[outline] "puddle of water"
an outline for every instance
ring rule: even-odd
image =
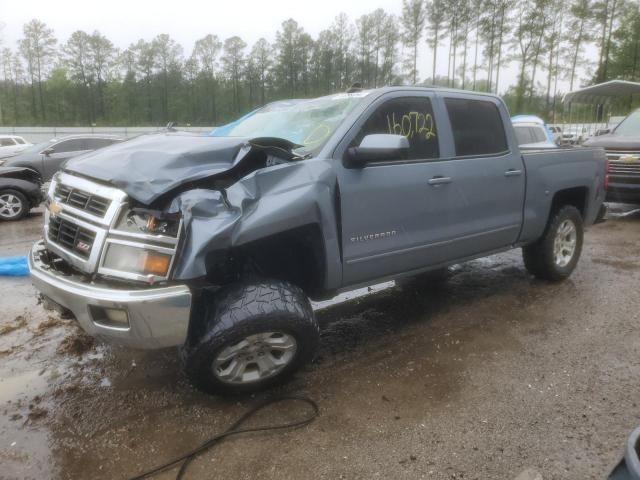
[[[18,374],[14,376],[0,380],[0,405],[10,401],[14,401],[22,397],[31,397],[45,393],[48,385],[48,375],[40,370],[33,370]]]

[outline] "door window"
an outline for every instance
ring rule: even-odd
[[[87,141],[87,150],[94,150],[105,147],[111,145],[118,140],[113,139],[103,138],[89,138],[85,141]]]
[[[20,137],[14,137],[15,142],[18,144],[26,144],[26,142]]]
[[[15,145],[14,141],[10,138],[3,138],[1,139],[0,140],[0,146],[4,147],[9,146],[13,146]]]
[[[407,137],[410,145],[408,159],[412,160],[419,159],[433,159],[439,157],[439,150],[437,132],[431,103],[429,98],[423,97],[405,97],[390,100],[381,105],[366,121],[350,146],[358,146],[364,137],[371,134],[395,134]]]
[[[508,150],[503,123],[498,108],[492,101],[474,100],[459,98],[445,98],[445,103],[452,128],[457,156],[485,155],[503,153]]]
[[[86,149],[85,144],[85,139],[71,139],[67,140],[64,140],[57,143],[52,146],[54,153],[63,153],[81,151]]]

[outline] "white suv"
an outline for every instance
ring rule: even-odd
[[[23,137],[12,135],[0,135],[0,165],[3,163],[2,160],[3,159],[16,155],[32,145],[32,144],[26,141]]]

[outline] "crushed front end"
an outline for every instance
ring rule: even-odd
[[[29,264],[34,285],[46,299],[72,312],[84,330],[91,335],[138,348],[158,348],[184,344],[187,335],[193,296],[188,286],[170,281],[181,239],[182,221],[179,215],[165,217],[160,213],[133,207],[126,193],[118,189],[67,173],[59,173],[52,181],[48,193],[43,240],[35,244],[29,256]]]

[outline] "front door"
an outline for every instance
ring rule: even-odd
[[[446,182],[449,174],[448,165],[438,162],[440,155],[440,140],[432,93],[390,94],[374,102],[348,135],[348,146],[358,146],[365,135],[380,133],[402,134],[408,138],[410,145],[409,158],[368,164],[362,168],[353,169],[345,168],[341,161],[336,162],[340,193],[343,255],[343,284],[351,285],[444,261],[440,251],[426,247],[439,241],[451,214],[449,207],[455,204],[451,191]]]

